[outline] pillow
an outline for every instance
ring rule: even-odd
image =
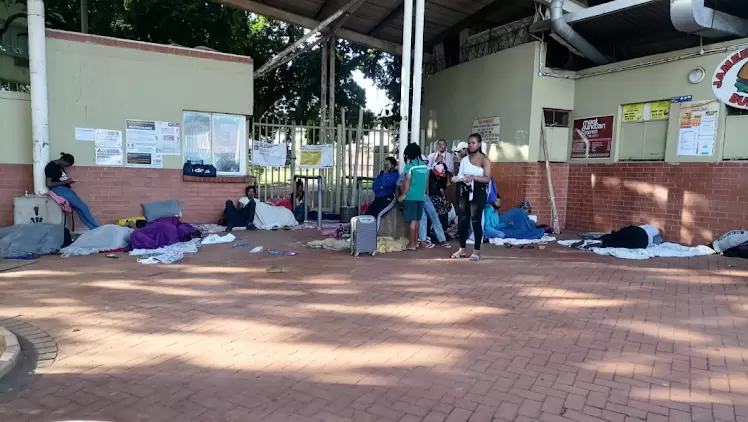
[[[182,215],[180,206],[178,200],[170,200],[166,201],[161,201],[142,204],[144,214],[146,221],[151,222],[160,218],[177,217],[181,217]]]

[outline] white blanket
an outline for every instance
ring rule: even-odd
[[[275,206],[254,200],[256,201],[256,203],[254,223],[255,227],[262,230],[271,230],[275,228],[279,229],[285,227],[294,227],[298,225],[294,215],[289,209],[279,206]]]
[[[497,238],[493,238],[489,239],[489,243],[493,245],[503,246],[504,245],[522,245],[543,243],[547,243],[555,241],[557,239],[554,237],[545,235],[540,239],[533,239],[531,240],[525,239],[503,238],[505,239]]]
[[[662,244],[642,249],[608,248],[593,247],[589,249],[599,255],[604,255],[613,256],[624,259],[641,260],[658,257],[667,257],[671,258],[678,257],[692,257],[712,255],[716,253],[713,249],[702,245],[691,247],[673,243],[662,243]],[[568,246],[581,240],[568,240],[557,242],[561,245]]]

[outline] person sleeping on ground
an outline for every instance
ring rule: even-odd
[[[254,199],[256,195],[256,190],[255,186],[247,186],[245,190],[245,196],[239,199],[236,205],[230,200],[226,201],[224,213],[224,222],[226,226],[226,231],[231,232],[236,227],[246,227],[247,230],[253,230],[257,228],[254,225],[255,212],[256,208],[256,203]]]
[[[289,208],[282,206],[276,206],[266,202],[261,202],[253,196],[240,199],[243,203],[245,199],[249,201],[244,207],[249,207],[253,202],[255,207],[254,212],[253,224],[257,229],[266,230],[290,229],[292,227],[298,226],[298,222],[293,212]]]

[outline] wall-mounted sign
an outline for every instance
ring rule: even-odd
[[[728,57],[721,61],[716,70],[712,79],[712,86],[717,99],[726,104],[733,107],[748,110],[748,47],[732,54]]]
[[[677,156],[712,156],[714,153],[714,148],[718,125],[718,120],[720,104],[715,100],[709,100],[684,104],[681,108],[680,112]]]
[[[677,103],[690,102],[693,98],[693,96],[692,95],[688,95],[686,96],[682,96],[672,97],[671,100],[672,103]]]
[[[481,135],[483,144],[490,143],[498,143],[500,132],[500,117],[494,117],[490,118],[483,118],[474,120],[471,131],[471,133],[477,133]]]
[[[622,105],[622,116],[621,118],[623,123],[641,122],[655,120],[667,120],[669,117],[670,105],[670,101],[666,100],[662,101],[658,101],[645,103],[631,104]]]
[[[590,117],[575,119],[573,123],[572,144],[571,158],[611,158],[611,148],[614,130],[614,115],[604,116]]]

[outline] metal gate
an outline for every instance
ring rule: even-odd
[[[317,193],[320,187],[323,191],[321,209],[327,213],[339,213],[341,206],[349,204],[354,206],[372,199],[371,184],[374,178],[380,171],[385,158],[396,153],[397,128],[385,128],[381,126],[364,127],[359,135],[357,128],[345,128],[341,125],[335,126],[304,125],[280,122],[255,121],[252,125],[249,142],[249,173],[257,178],[259,198],[263,200],[294,194],[294,181],[297,176],[322,176],[325,184],[321,188],[316,180],[309,180],[308,189],[305,193],[307,206],[311,209],[319,209]],[[285,144],[288,148],[286,166],[282,168],[261,167],[252,165],[252,144],[256,141],[277,144]],[[297,162],[303,145],[333,144],[334,167],[325,169],[300,169]],[[354,174],[358,177],[357,189],[353,189]]]

